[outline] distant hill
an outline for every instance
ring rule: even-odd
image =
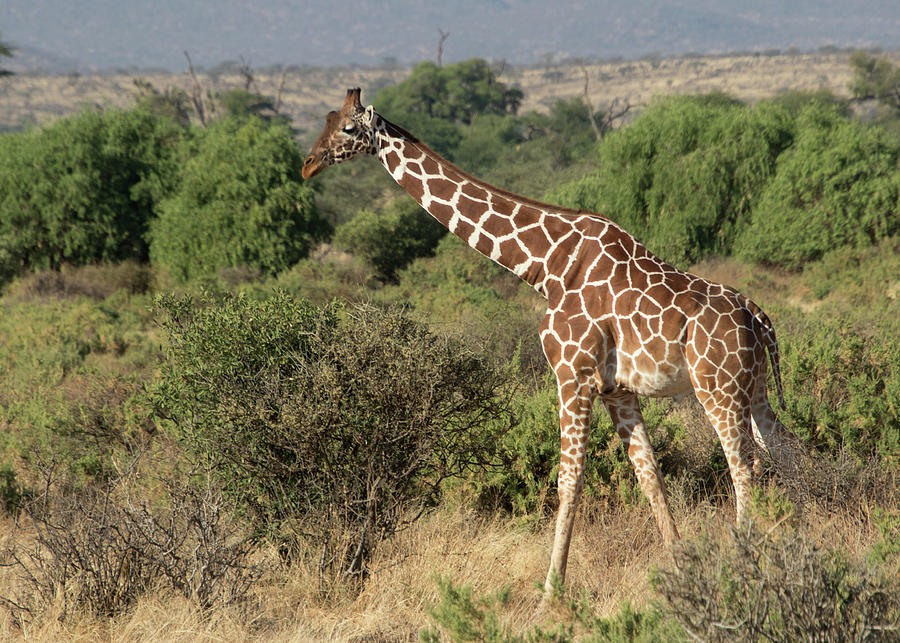
[[[439,28],[450,34],[445,47],[445,62],[477,56],[519,64],[571,57],[608,58],[619,56],[634,59],[649,54],[717,53],[792,48],[811,52],[821,47],[900,47],[900,3],[895,0],[793,0],[789,2],[734,0],[686,0],[676,3],[646,0],[627,2],[566,0],[550,3],[534,0],[459,0],[443,3],[402,0],[302,0],[258,0],[251,4],[242,0],[151,2],[92,0],[64,3],[53,0],[6,0],[0,4],[0,34],[24,53],[39,51],[32,59],[23,55],[18,64],[62,72],[136,68],[162,68],[180,72],[185,66],[183,51],[188,49],[199,67],[243,57],[257,67],[274,64],[319,66],[351,64],[380,64],[388,58],[403,64],[435,58]]]

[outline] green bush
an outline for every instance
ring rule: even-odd
[[[183,169],[183,178],[177,190],[159,205],[159,217],[152,223],[150,256],[154,263],[167,269],[180,281],[213,274],[221,268],[243,266],[257,269],[266,274],[275,274],[289,267],[307,254],[312,243],[328,234],[328,227],[317,214],[312,191],[299,180],[302,158],[287,127],[266,125],[257,118],[221,120],[197,135],[196,150]]]
[[[368,308],[342,309],[335,305],[319,308],[279,293],[258,303],[239,296],[196,306],[190,299],[162,298],[159,302],[172,351],[157,391],[158,404],[192,452],[208,463],[259,534],[269,536],[288,549],[303,545],[304,536],[311,536],[321,571],[339,579],[364,572],[367,560],[378,543],[429,505],[440,496],[442,480],[490,460],[497,437],[481,427],[502,428],[508,405],[504,392],[506,376],[457,342],[437,335],[399,313]]]
[[[598,147],[599,168],[594,174],[552,190],[547,198],[551,202],[601,213],[614,219],[666,260],[683,265],[696,261],[708,254],[728,254],[736,234],[747,225],[754,205],[775,172],[775,159],[793,140],[793,123],[786,109],[766,103],[750,108],[720,95],[666,98],[653,105],[631,125],[608,135]]]
[[[533,112],[526,115],[520,119],[524,126],[524,138],[529,141],[542,142],[546,147],[546,151],[555,167],[565,167],[575,160],[589,156],[596,145],[596,138],[590,120],[589,109],[582,99],[580,97],[567,100],[557,100],[550,108],[548,114]],[[594,118],[600,119],[603,114],[597,113]]]
[[[512,428],[504,433],[499,443],[498,456],[501,466],[490,470],[476,482],[481,502],[489,506],[502,506],[518,514],[531,514],[556,507],[557,497],[555,488],[560,457],[559,417],[556,386],[549,375],[540,389],[530,395],[519,395],[514,399],[513,410],[516,421]],[[594,407],[586,451],[584,492],[587,497],[610,498],[615,502],[631,503],[644,501],[633,472],[633,468],[605,408],[599,403]],[[661,460],[683,430],[676,420],[667,417],[667,403],[650,399],[643,404],[643,413],[654,448]],[[676,471],[663,471],[668,475]]]
[[[334,241],[337,246],[365,260],[373,266],[381,279],[392,281],[396,279],[397,273],[415,258],[430,255],[447,230],[411,199],[405,198],[397,201],[383,212],[378,213],[365,210],[359,211],[354,218],[335,229]]]
[[[451,327],[465,334],[499,360],[506,361],[515,358],[515,364],[521,375],[539,378],[547,368],[537,331],[543,312],[540,296],[509,271],[476,252],[454,235],[447,234],[439,240],[434,256],[416,259],[398,274],[397,284],[380,292],[380,298],[414,308],[418,317],[444,328]]]
[[[187,132],[173,121],[152,114],[146,110],[132,110],[86,111],[38,130],[0,136],[0,285],[25,269],[59,268],[63,264],[81,264],[129,259],[145,260],[148,252],[146,236],[155,206],[177,183],[179,147]]]
[[[900,232],[900,144],[879,128],[862,125],[843,116],[837,108],[814,104],[800,113],[797,119],[797,136],[792,148],[779,157],[776,175],[766,188],[754,209],[751,224],[741,232],[735,244],[736,253],[747,259],[796,269],[831,250],[846,246],[863,247]]]
[[[467,128],[466,134],[460,141],[453,153],[453,160],[468,172],[478,176],[496,166],[501,158],[507,160],[509,152],[517,144],[522,142],[521,127],[518,119],[512,116],[487,114],[479,117]]]
[[[471,123],[476,115],[514,113],[522,99],[522,91],[516,88],[508,88],[496,78],[488,63],[484,60],[475,58],[462,62],[441,66],[428,62],[422,62],[415,67],[409,77],[399,84],[381,90],[376,97],[375,105],[378,112],[390,119],[404,115],[420,113],[433,118],[451,122]]]
[[[900,341],[896,334],[879,335],[877,340],[855,329],[844,316],[824,316],[786,325],[788,332],[781,334],[782,372],[787,410],[784,418],[796,433],[819,448],[832,452],[842,447],[862,457],[875,452],[887,457],[900,452]]]
[[[15,462],[18,483],[27,489],[33,482],[26,473],[27,463],[37,457],[51,460],[89,480],[105,478],[114,468],[114,456],[140,448],[154,430],[142,401],[144,384],[158,367],[159,342],[146,331],[149,323],[148,301],[121,288],[104,297],[95,267],[82,267],[48,275],[55,278],[49,290],[43,287],[47,280],[43,273],[14,282],[0,305],[0,452],[0,462]],[[88,275],[94,278],[89,295],[79,288]]]
[[[380,90],[373,100],[378,113],[408,130],[442,155],[456,161],[457,147],[471,135],[471,130],[484,116],[514,114],[523,97],[520,89],[507,87],[497,80],[488,63],[480,58],[443,66],[425,61],[416,66],[409,77],[399,84]],[[470,144],[465,153],[468,159],[480,153],[491,155],[495,152],[488,147],[473,148]],[[477,166],[463,165],[472,171],[482,168],[486,160]],[[469,132],[465,131],[460,125],[468,126]]]
[[[900,68],[893,64],[887,56],[876,57],[863,50],[859,50],[850,55],[849,62],[854,71],[854,79],[850,86],[851,91],[854,97],[860,99],[876,99],[880,103],[895,111],[900,110],[900,97],[897,92],[900,88]]]
[[[446,638],[453,642],[472,641],[496,643],[521,643],[543,641],[566,643],[573,641],[601,641],[611,643],[637,643],[684,639],[684,632],[674,620],[666,619],[658,609],[653,607],[637,612],[626,601],[615,615],[605,618],[596,616],[590,608],[588,595],[580,601],[566,600],[555,615],[558,622],[534,626],[523,632],[517,632],[505,622],[511,595],[508,587],[488,595],[476,596],[471,586],[456,586],[449,578],[437,577],[441,602],[428,608],[431,619],[438,627],[423,628],[420,632],[420,641],[438,643]]]

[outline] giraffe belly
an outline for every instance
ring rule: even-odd
[[[641,396],[652,397],[670,397],[690,393],[693,389],[686,363],[671,364],[667,363],[657,364],[643,358],[639,355],[636,359],[620,353],[616,375],[616,384]]]

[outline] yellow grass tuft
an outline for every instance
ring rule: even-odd
[[[359,594],[321,596],[315,565],[280,566],[275,552],[260,548],[255,556],[267,559],[272,570],[258,583],[250,600],[243,604],[215,608],[203,613],[185,598],[160,590],[144,596],[126,613],[110,620],[74,614],[61,621],[53,608],[29,625],[16,622],[6,610],[0,610],[0,639],[139,642],[160,641],[279,641],[416,640],[419,630],[430,623],[427,607],[439,601],[436,575],[448,576],[455,585],[471,585],[476,595],[486,595],[509,586],[511,598],[502,611],[505,624],[515,632],[524,632],[534,625],[553,534],[552,519],[543,520],[539,525],[499,514],[487,515],[464,509],[442,508],[428,515],[383,545],[376,553],[369,576]],[[625,507],[588,499],[577,517],[570,557],[565,595],[578,599],[585,597],[598,616],[613,616],[627,600],[638,610],[647,607],[654,598],[648,579],[651,569],[672,564],[669,554],[662,544],[648,506]],[[854,492],[845,505],[822,506],[814,502],[798,511],[796,520],[813,541],[845,550],[851,558],[862,559],[879,536],[873,517],[875,503]],[[722,509],[703,500],[699,505],[675,504],[676,521],[685,539],[702,532],[725,536],[733,516],[728,498],[722,498]],[[900,503],[894,482],[892,496],[881,498],[879,504],[897,511]],[[13,521],[0,520],[0,545],[13,531]],[[7,588],[14,578],[5,568],[0,583]],[[678,480],[671,482],[673,495],[678,495]]]

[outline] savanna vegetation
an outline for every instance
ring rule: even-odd
[[[142,86],[131,109],[88,110],[37,130],[0,134],[0,629],[5,637],[130,639],[591,640],[899,640],[900,631],[900,139],[887,85],[897,72],[886,62],[858,54],[856,95],[885,103],[874,119],[858,118],[848,102],[824,93],[787,93],[751,105],[721,94],[659,98],[598,141],[587,106],[578,98],[558,102],[545,113],[519,113],[522,92],[499,81],[485,61],[417,66],[409,78],[370,97],[378,110],[472,173],[524,195],[610,215],[669,262],[741,289],[766,309],[779,331],[786,404],[779,417],[804,442],[809,456],[796,472],[764,467],[750,522],[734,528],[727,464],[696,402],[642,401],[684,543],[667,553],[606,413],[593,417],[586,490],[576,529],[567,588],[558,588],[548,612],[534,617],[550,546],[559,448],[555,387],[536,338],[543,300],[518,280],[443,231],[370,158],[339,166],[306,183],[299,178],[303,152],[288,124],[257,109],[271,102],[247,93],[219,97],[216,115],[200,127],[185,95]]]

